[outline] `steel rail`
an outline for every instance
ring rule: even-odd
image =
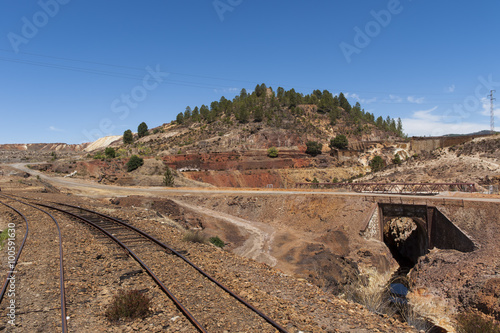
[[[135,253],[135,252],[128,247],[122,242],[106,230],[95,223],[83,217],[65,210],[53,206],[47,205],[41,203],[37,203],[37,205],[58,211],[64,214],[67,214],[88,224],[99,230],[111,239],[126,251],[127,251],[130,256],[134,258],[141,266],[153,279],[157,284],[168,296],[172,300],[176,306],[183,314],[200,332],[207,333],[205,329],[184,306],[170,291],[152,271]]]
[[[8,281],[11,279],[13,273],[16,273],[15,269],[19,258],[21,254],[24,247],[24,245],[28,236],[29,227],[28,226],[28,221],[26,217],[19,211],[15,208],[1,201],[0,200],[0,204],[1,204],[9,208],[14,211],[24,219],[26,226],[26,230],[22,241],[19,247],[18,251],[12,264],[8,260],[9,270],[1,291],[0,294],[0,304],[2,301],[4,296],[7,289],[7,285],[11,282]]]
[[[262,312],[233,292],[214,278],[197,266],[192,262],[180,253],[152,236],[133,226],[120,220],[104,214],[87,209],[82,207],[66,204],[60,203],[55,203],[64,206],[82,210],[102,217],[115,222],[128,228],[140,234],[148,239],[152,241],[161,247],[171,252],[183,260],[197,271],[226,292],[241,303],[254,312],[266,321],[272,326],[282,333],[287,333],[287,331],[277,323]]]
[[[4,195],[0,195],[2,196],[18,202],[22,204],[26,205],[42,212],[49,216],[54,222],[56,226],[58,231],[59,241],[59,260],[60,280],[59,284],[60,284],[61,305],[61,309],[62,331],[64,333],[68,332],[67,324],[66,309],[66,302],[64,282],[63,251],[62,240],[62,236],[59,224],[55,218],[49,213],[29,203],[10,197]]]

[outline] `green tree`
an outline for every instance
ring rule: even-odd
[[[192,113],[192,117],[193,121],[198,122],[200,121],[200,116],[199,109],[197,106],[193,109]]]
[[[105,154],[107,158],[114,158],[116,157],[116,153],[115,149],[111,147],[107,147],[105,150]]]
[[[133,143],[133,135],[131,130],[129,129],[125,131],[123,135],[123,143],[125,144],[129,144]]]
[[[137,169],[138,168],[144,164],[144,160],[136,155],[132,155],[128,162],[127,163],[127,171],[130,172]]]
[[[403,137],[405,136],[403,131],[403,127],[402,123],[401,118],[398,118],[397,123],[397,132],[399,136]]]
[[[258,97],[265,97],[266,95],[267,88],[265,84],[263,82],[261,85],[257,85],[255,88],[255,95]]]
[[[262,122],[264,117],[264,112],[262,106],[257,106],[254,110],[254,121],[257,122]]]
[[[322,144],[315,141],[308,141],[306,144],[307,150],[304,152],[312,156],[316,156],[322,153]]]
[[[246,89],[244,88],[242,88],[240,92],[240,95],[239,95],[241,99],[243,99],[247,98],[248,95]]]
[[[146,123],[144,122],[142,122],[138,127],[138,134],[139,138],[140,138],[144,137],[148,135],[148,127]]]
[[[270,147],[267,151],[268,158],[269,157],[274,158],[278,156],[278,149],[275,147]]]
[[[207,120],[208,121],[210,117],[210,111],[208,107],[209,106],[207,106],[203,104],[200,108],[200,114],[203,120]]]
[[[318,188],[319,184],[318,186],[319,182],[315,176],[314,179],[312,181],[312,188]]]
[[[166,170],[164,174],[163,182],[165,186],[169,187],[173,187],[175,182],[173,173],[171,169],[167,166]]]
[[[338,98],[340,107],[344,109],[346,112],[350,113],[351,109],[351,106],[346,98],[342,92],[341,91]]]
[[[330,140],[330,144],[329,145],[330,149],[334,149],[335,148],[340,149],[342,150],[347,148],[348,146],[348,140],[346,136],[342,134],[338,134],[336,137]]]
[[[176,122],[179,124],[183,124],[184,122],[184,115],[181,111],[177,116],[176,118]]]
[[[238,121],[241,123],[247,123],[249,118],[249,112],[247,108],[245,107],[241,107],[238,113]]]
[[[284,88],[280,87],[278,87],[277,90],[277,97],[280,103],[283,103],[284,102],[285,92]]]
[[[187,120],[191,117],[192,113],[192,111],[190,107],[188,106],[187,106],[184,112],[184,119]]]
[[[382,169],[385,165],[385,163],[381,156],[377,155],[370,161],[369,165],[372,171],[372,172],[376,172]]]

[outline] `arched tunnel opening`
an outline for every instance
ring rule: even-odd
[[[452,249],[464,252],[472,252],[475,248],[474,243],[455,225],[441,212],[435,207],[423,205],[379,204],[379,223],[380,237],[387,246],[395,259],[399,264],[402,270],[408,270],[415,266],[419,257],[426,255],[431,248],[446,249]]]
[[[395,217],[384,223],[383,232],[383,239],[390,251],[393,257],[404,271],[411,269],[417,262],[419,257],[425,255],[429,249],[429,243],[427,233],[425,229],[425,222],[418,218],[412,217]]]

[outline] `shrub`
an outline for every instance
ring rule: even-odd
[[[115,149],[111,147],[107,147],[105,150],[105,154],[107,158],[114,158],[116,157],[116,153]]]
[[[399,165],[403,162],[402,161],[399,155],[399,154],[396,153],[394,156],[393,160],[392,161],[394,164]]]
[[[4,229],[0,234],[0,250],[3,249],[4,242],[8,239],[8,229]]]
[[[319,181],[318,181],[316,177],[314,177],[314,179],[312,181],[312,187],[314,188],[318,188]]]
[[[376,155],[370,162],[369,165],[372,171],[372,172],[376,172],[382,169],[385,165],[385,163],[381,156]]]
[[[211,243],[216,246],[220,248],[224,248],[225,244],[223,240],[222,240],[217,236],[213,237],[210,237],[209,239],[210,243]]]
[[[130,172],[137,169],[138,168],[144,164],[144,160],[136,155],[132,155],[128,162],[127,163],[127,171]]]
[[[268,158],[269,157],[274,158],[278,156],[278,149],[275,147],[270,147],[267,151]]]
[[[145,318],[149,314],[149,310],[150,300],[147,296],[143,294],[138,290],[132,290],[128,291],[120,290],[114,298],[112,302],[107,309],[105,314],[108,319],[112,321],[117,321],[122,318],[136,319],[137,318]]]
[[[97,152],[97,154],[96,152],[92,158],[94,159],[98,159],[103,160],[105,159],[105,155],[101,152]]]
[[[167,168],[164,174],[163,182],[165,186],[169,187],[173,187],[175,182],[173,173],[171,169],[167,166]]]
[[[312,156],[316,156],[322,153],[322,144],[315,141],[308,141],[306,144],[307,150],[304,152]]]
[[[348,140],[346,136],[341,134],[340,134],[335,137],[335,138],[330,140],[329,148],[331,149],[335,148],[340,149],[342,150],[347,148],[348,146]]]
[[[488,319],[484,318],[480,315],[475,313],[462,313],[457,316],[457,333],[500,333],[500,326],[492,319]]]
[[[206,244],[208,243],[208,239],[207,238],[202,232],[198,231],[193,231],[189,230],[184,234],[183,239],[184,241],[188,241],[189,242]]]

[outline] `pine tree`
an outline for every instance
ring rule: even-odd
[[[139,138],[141,138],[148,135],[148,127],[146,123],[144,122],[142,122],[138,127],[138,134]]]
[[[123,143],[125,144],[129,144],[133,143],[133,135],[131,130],[129,129],[125,131],[123,135]]]
[[[169,187],[173,187],[175,182],[174,176],[172,170],[167,166],[166,170],[164,174],[163,182],[165,186]]]

